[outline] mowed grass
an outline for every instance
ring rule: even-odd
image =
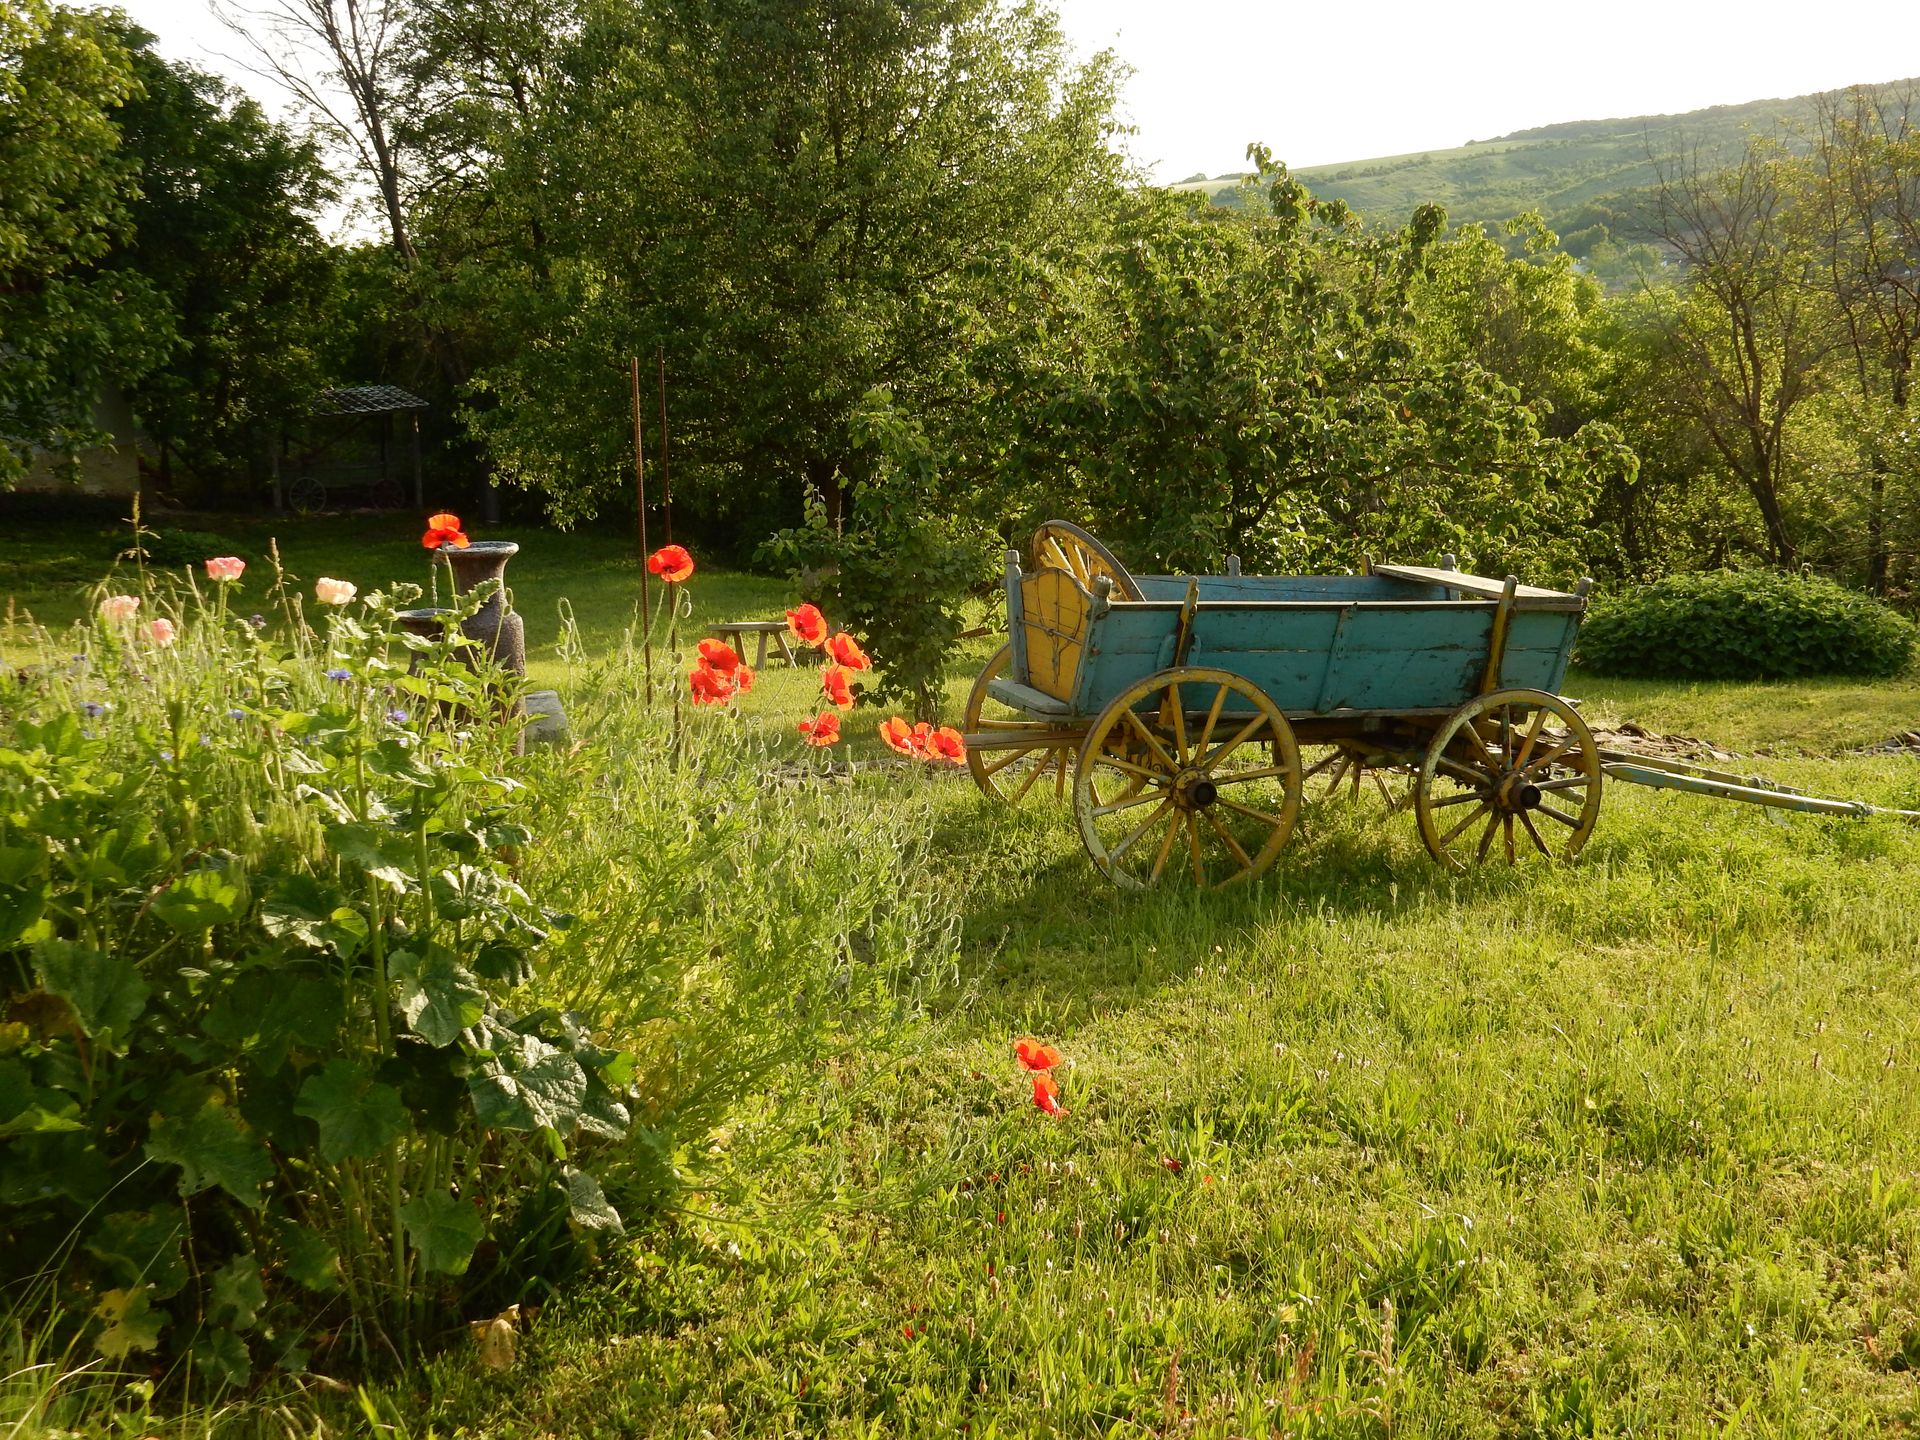
[[[1014,811],[983,799],[964,776],[915,771],[877,751],[864,709],[821,812],[911,804],[929,817],[935,860],[863,857],[951,914],[943,967],[900,1002],[907,1028],[775,1087],[761,1103],[674,1158],[693,1188],[534,1319],[512,1371],[489,1373],[466,1343],[358,1400],[229,1409],[216,1428],[307,1435],[316,1403],[330,1431],[486,1436],[1903,1434],[1914,1422],[1920,1350],[1920,1114],[1920,834],[1896,822],[1795,818],[1613,784],[1595,838],[1577,865],[1446,875],[1377,799],[1314,801],[1273,873],[1239,893],[1121,895],[1090,868],[1066,808],[1043,796]],[[1644,686],[1575,675],[1566,686],[1595,718],[1706,737],[1756,758],[1740,767],[1823,792],[1912,807],[1920,800],[1920,764],[1848,753],[1920,720],[1920,685]],[[510,571],[538,665],[562,688],[592,658],[558,656],[559,600],[569,597],[590,657],[622,648],[638,571],[623,539],[533,534]],[[410,524],[376,545],[327,521],[282,546],[290,569],[376,582],[423,568]],[[813,704],[814,673],[772,665],[742,714],[688,712],[694,727],[744,726],[799,756],[789,725]],[[694,620],[772,615],[792,599],[778,582],[705,570],[692,585]],[[1061,1047],[1064,1118],[1035,1111],[1010,1043],[1030,1033]],[[761,763],[769,796],[808,780],[775,749]],[[575,718],[589,746],[629,742],[586,705]],[[661,917],[699,944],[699,915]]]

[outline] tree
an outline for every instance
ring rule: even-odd
[[[140,277],[165,304],[176,348],[168,364],[143,377],[130,392],[136,413],[157,448],[164,484],[178,456],[205,484],[259,465],[282,418],[300,411],[324,380],[320,349],[326,344],[335,265],[311,218],[333,190],[311,142],[294,137],[208,74],[160,59],[145,31],[118,21],[117,34],[130,56],[139,87],[115,116],[123,156],[138,166],[138,195],[128,204],[129,235],[102,261],[112,272]]]
[[[28,0],[0,8],[0,486],[17,480],[36,449],[67,455],[102,439],[90,416],[104,386],[129,383],[156,366],[172,342],[152,290],[140,276],[98,269],[97,263],[128,230],[136,187],[135,166],[121,148],[114,112],[139,92],[131,59],[104,18]]]
[[[1818,392],[1824,363],[1837,343],[1829,306],[1816,286],[1821,264],[1795,200],[1791,160],[1773,143],[1755,139],[1734,166],[1710,171],[1693,159],[1663,163],[1655,199],[1660,234],[1686,265],[1682,303],[1670,309],[1664,375],[1729,472],[1743,485],[1760,513],[1770,557],[1781,565],[1794,563],[1799,549],[1781,496],[1789,471],[1789,424],[1798,408]]]
[[[1808,165],[1808,201],[1825,261],[1824,282],[1836,309],[1858,390],[1869,489],[1866,519],[1867,582],[1876,593],[1885,593],[1889,576],[1889,480],[1906,426],[1920,344],[1920,100],[1911,89],[1899,92],[1859,88],[1817,97],[1815,143]]]

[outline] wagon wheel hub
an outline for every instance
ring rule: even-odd
[[[1493,797],[1495,807],[1505,813],[1519,813],[1537,809],[1542,802],[1543,792],[1525,775],[1519,772],[1510,772],[1498,785]]]
[[[1188,769],[1182,771],[1176,779],[1172,793],[1175,805],[1184,810],[1204,810],[1214,805],[1219,798],[1217,786],[1206,770]]]

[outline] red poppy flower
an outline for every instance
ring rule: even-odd
[[[894,716],[881,724],[879,728],[880,737],[889,748],[902,755],[913,756],[917,753],[913,743],[913,729],[902,717]]]
[[[1169,1155],[1163,1155],[1158,1162],[1163,1168],[1176,1175],[1180,1174],[1184,1169],[1184,1161]]]
[[[871,661],[850,634],[842,630],[830,636],[826,643],[826,650],[835,662],[855,671],[865,671],[871,668]]]
[[[470,543],[467,536],[463,533],[459,516],[442,511],[428,518],[426,531],[422,539],[423,547],[434,551],[445,545],[450,545],[454,548],[468,548]]]
[[[1069,1113],[1058,1101],[1059,1090],[1057,1085],[1048,1074],[1040,1073],[1033,1076],[1033,1102],[1036,1107],[1051,1116],[1059,1117]]]
[[[966,752],[963,736],[951,727],[942,726],[930,732],[925,744],[927,758],[958,766],[966,763]]]
[[[756,677],[753,668],[740,663],[731,676],[738,693],[746,693],[751,691]]]
[[[736,687],[732,679],[709,666],[703,659],[689,674],[691,696],[694,704],[718,704],[726,702],[734,694]]]
[[[1057,1049],[1044,1045],[1030,1037],[1024,1037],[1014,1042],[1015,1055],[1020,1065],[1029,1071],[1046,1071],[1059,1064],[1063,1057]]]
[[[931,758],[928,752],[928,747],[934,728],[926,721],[915,723],[912,729],[910,737],[911,752],[915,757],[924,761]]]
[[[854,702],[847,671],[839,666],[827,666],[822,671],[823,692],[830,703],[842,709],[851,708]]]
[[[669,583],[682,583],[694,573],[694,562],[690,554],[683,546],[669,545],[658,550],[648,558],[647,569]]]
[[[825,747],[837,743],[841,738],[841,717],[834,711],[823,711],[813,720],[799,722],[797,728],[807,739],[810,746]]]
[[[702,661],[720,674],[731,675],[742,665],[736,651],[726,642],[715,639],[701,639],[697,648]]]
[[[822,612],[812,603],[804,603],[796,609],[785,611],[789,631],[797,639],[809,646],[819,647],[827,643],[828,625]]]

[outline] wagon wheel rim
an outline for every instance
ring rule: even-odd
[[[1005,804],[1017,804],[1036,792],[1063,798],[1068,787],[1079,736],[1059,743],[1060,728],[1043,721],[1035,721],[990,695],[989,682],[1006,672],[1011,663],[1011,645],[1001,647],[987,662],[970,691],[964,715],[964,727],[966,734],[996,736],[1027,733],[1048,736],[1054,743],[1024,748],[991,748],[968,745],[967,766],[977,786],[986,795]]]
[[[1603,774],[1597,747],[1586,724],[1566,701],[1542,691],[1514,688],[1477,697],[1450,715],[1428,746],[1415,788],[1416,812],[1421,838],[1436,859],[1457,873],[1484,863],[1518,864],[1522,859],[1570,861],[1583,849],[1599,816]]]
[[[1301,799],[1301,768],[1297,744],[1285,716],[1255,685],[1227,671],[1184,667],[1146,678],[1121,693],[1101,712],[1080,748],[1074,786],[1074,811],[1083,842],[1098,869],[1121,888],[1142,889],[1180,880],[1206,890],[1242,883],[1270,868],[1292,832]]]
[[[1040,526],[1032,540],[1031,558],[1034,568],[1053,568],[1065,571],[1090,593],[1094,591],[1096,579],[1104,575],[1111,580],[1114,596],[1135,602],[1143,598],[1130,572],[1102,542],[1081,527],[1065,521],[1051,520]]]
[[[303,477],[292,482],[288,487],[286,493],[287,504],[295,513],[303,516],[316,513],[326,508],[327,492],[323,482],[307,477]]]
[[[1302,773],[1304,797],[1321,802],[1345,799],[1352,804],[1377,795],[1385,804],[1389,814],[1399,813],[1411,798],[1406,779],[1414,773],[1412,766],[1368,748],[1341,742],[1330,746],[1327,754],[1306,765]]]

